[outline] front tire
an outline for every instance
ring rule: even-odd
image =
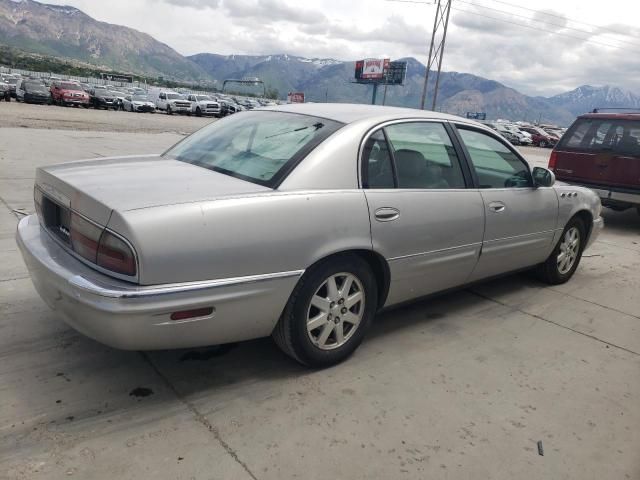
[[[580,218],[574,217],[568,223],[562,233],[561,237],[553,251],[544,263],[538,266],[536,270],[537,275],[540,280],[551,285],[556,285],[565,283],[572,277],[580,262],[586,241],[586,228],[583,222]]]
[[[172,115],[172,111],[170,106],[168,104],[167,107],[166,111],[168,115]]]
[[[322,262],[307,270],[296,286],[272,335],[276,343],[285,353],[304,365],[316,368],[326,367],[337,364],[349,357],[361,343],[377,310],[377,285],[370,267],[363,259],[354,255],[340,255]]]

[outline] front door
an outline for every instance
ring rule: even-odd
[[[534,187],[528,163],[495,136],[480,130],[459,126],[458,131],[467,153],[483,200],[486,222],[482,250],[479,260],[470,280],[476,280],[541,263],[551,253],[558,216],[558,199],[554,187]]]
[[[463,167],[456,153],[446,129],[442,123],[412,121],[391,124],[373,133],[365,143],[362,160],[362,180],[369,208],[373,249],[385,257],[390,268],[391,284],[386,305],[395,304],[465,283],[476,265],[482,241],[484,225],[484,207],[479,191],[465,188],[470,182],[470,174],[463,174]]]

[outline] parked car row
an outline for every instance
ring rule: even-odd
[[[244,110],[248,110],[262,106],[275,105],[275,102],[263,99],[251,100],[223,95],[213,95],[194,93],[185,94],[169,90],[152,89],[148,91],[137,87],[126,88],[107,85],[95,85],[52,77],[46,78],[22,78],[21,76],[5,74],[0,76],[0,98],[10,102],[12,96],[19,102],[82,107],[86,108],[122,110],[141,113],[161,111],[170,115],[175,114],[222,117]]]
[[[540,147],[552,147],[556,145],[566,130],[552,125],[533,125],[522,122],[513,123],[504,121],[488,122],[482,122],[497,132],[514,145],[524,145],[522,146],[534,145]]]

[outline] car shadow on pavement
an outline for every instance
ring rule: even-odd
[[[65,431],[81,422],[109,422],[110,428],[125,428],[132,416],[150,422],[172,415],[181,408],[180,404],[203,404],[204,409],[216,408],[240,398],[256,403],[284,393],[290,380],[315,376],[317,371],[307,369],[286,356],[267,338],[214,347],[144,352],[121,351],[100,344],[69,329],[58,330],[56,341],[42,351],[37,347],[35,353],[38,374],[41,379],[23,391],[16,391],[16,397],[28,402],[30,398],[41,398],[43,403],[35,408],[47,416],[48,421]],[[355,364],[368,362],[372,356],[402,350],[390,337],[400,338],[403,344],[409,335],[420,334],[421,349],[432,342],[452,341],[465,330],[468,321],[491,318],[481,313],[496,306],[487,304],[486,299],[468,290],[459,290],[381,313],[376,318],[363,344],[353,357],[330,373],[338,376],[342,370],[351,372]],[[538,284],[523,274],[488,282],[504,293],[524,288],[540,288]],[[25,411],[29,418],[35,418],[32,411]],[[32,428],[28,421],[23,428]]]
[[[605,229],[622,234],[629,233],[633,233],[640,235],[640,213],[634,208],[620,212],[612,210],[608,208],[603,208],[602,213],[605,223]],[[640,242],[640,236],[636,239]]]

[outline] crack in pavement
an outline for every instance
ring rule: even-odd
[[[570,293],[566,293],[552,288],[548,288],[550,291],[582,301],[609,310],[619,313],[623,315],[638,319],[640,320],[640,316],[636,315],[608,306],[580,297],[574,295]]]
[[[468,292],[486,300],[487,300],[523,314],[543,321],[548,323],[570,331],[584,336],[634,355],[640,357],[640,353],[634,351],[627,348],[607,341],[594,336],[566,326],[554,321],[545,318],[539,315],[531,313],[505,303],[470,289],[467,289]]]
[[[178,390],[150,359],[146,352],[139,352],[142,357],[146,361],[165,384],[174,394],[180,402],[184,404],[198,422],[205,426],[223,448],[233,459],[237,463],[242,467],[253,480],[258,480],[257,478],[249,468],[246,463],[241,460],[235,450],[226,442],[222,438],[218,430],[190,401],[183,397]]]
[[[28,275],[24,276],[18,277],[4,279],[0,279],[0,283],[5,282],[13,281],[18,280],[27,279],[31,277]]]

